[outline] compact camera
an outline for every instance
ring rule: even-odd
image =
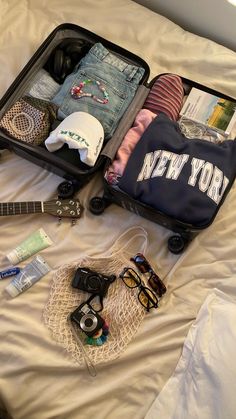
[[[116,279],[115,275],[106,276],[95,271],[93,271],[86,267],[78,268],[73,279],[72,284],[73,287],[87,292],[93,294],[101,296],[99,297],[104,297],[107,293],[109,287],[112,282]]]
[[[71,321],[74,321],[87,336],[92,337],[99,330],[103,327],[104,323],[104,321],[95,310],[94,312],[93,308],[86,302],[82,304],[70,315]]]

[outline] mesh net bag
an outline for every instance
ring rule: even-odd
[[[56,272],[52,280],[49,298],[43,310],[43,318],[53,337],[57,342],[61,344],[72,357],[76,363],[81,364],[87,359],[94,365],[112,360],[118,357],[128,344],[137,331],[146,313],[145,309],[140,303],[138,299],[138,292],[137,288],[133,289],[128,288],[119,277],[119,274],[125,266],[132,266],[130,259],[135,253],[140,252],[144,253],[147,245],[147,232],[141,227],[132,227],[124,232],[116,241],[110,250],[99,257],[86,257],[78,261],[60,267]],[[76,289],[71,286],[72,281],[77,267],[89,267],[89,268],[105,275],[110,275],[114,274],[118,277],[110,286],[107,294],[103,301],[104,307],[100,314],[109,325],[109,335],[107,341],[101,346],[91,346],[83,343],[84,333],[77,330],[76,335],[68,319],[70,314],[82,303],[87,300],[90,294]],[[79,340],[75,337],[79,334]]]

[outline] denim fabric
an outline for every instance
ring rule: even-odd
[[[59,119],[63,119],[74,112],[81,111],[90,113],[100,121],[104,129],[105,135],[105,139],[109,139],[113,134],[120,119],[132,100],[134,96],[140,81],[144,73],[144,68],[128,64],[123,60],[111,53],[101,44],[97,42],[82,59],[73,72],[65,80],[59,91],[52,100],[53,103],[58,105],[59,109],[58,114]],[[98,103],[90,97],[84,97],[77,99],[72,97],[70,91],[73,86],[77,86],[87,78],[95,82],[98,81],[104,86],[109,96],[108,104]],[[83,91],[87,93],[91,93],[103,100],[103,94],[95,83],[91,83],[84,86]]]

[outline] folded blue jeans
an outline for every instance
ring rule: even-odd
[[[112,136],[122,116],[134,97],[139,83],[144,74],[144,68],[129,64],[115,55],[111,53],[100,43],[96,43],[82,59],[71,74],[67,77],[59,90],[51,101],[59,107],[58,114],[58,118],[63,119],[74,112],[81,111],[89,113],[98,119],[103,126],[106,140]],[[88,96],[83,96],[79,98],[74,98],[71,93],[71,89],[84,83],[85,81],[89,81],[83,87],[83,93],[90,95]],[[104,92],[99,87],[104,88],[108,99],[108,103],[101,103],[104,98]],[[94,100],[91,95],[97,97],[101,102]]]

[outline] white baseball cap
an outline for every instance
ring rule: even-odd
[[[74,112],[67,117],[58,125],[56,129],[51,132],[49,136],[45,141],[45,145],[49,152],[53,152],[61,148],[66,143],[70,149],[77,149],[79,152],[81,161],[90,166],[94,166],[101,149],[104,139],[104,130],[99,120],[90,114],[85,112]]]

